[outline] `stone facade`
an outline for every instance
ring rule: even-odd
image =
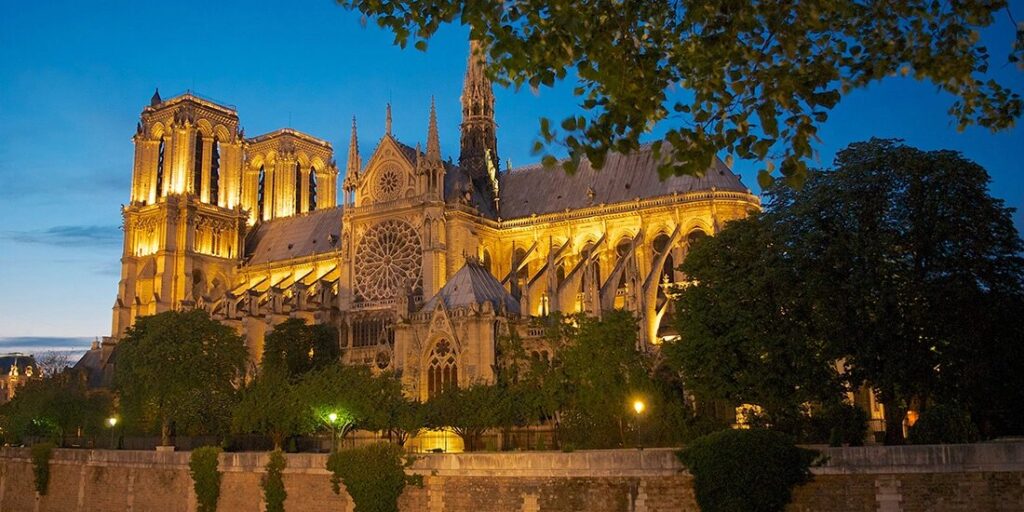
[[[409,470],[424,477],[423,487],[408,487],[400,500],[400,510],[411,512],[530,512],[593,511],[626,512],[697,511],[691,477],[681,469],[671,449],[602,451],[450,454],[421,456]],[[969,445],[824,449],[829,463],[814,470],[814,481],[795,489],[791,511],[877,512],[939,512],[980,511],[1007,512],[1024,510],[1024,443],[994,443]],[[193,512],[197,506],[188,471],[188,453],[57,450],[51,463],[51,482],[47,496],[35,497],[28,449],[3,448],[0,452],[0,510],[16,512],[25,511],[168,511]],[[290,454],[284,477],[287,511],[351,511],[354,507],[346,494],[334,495],[325,468],[326,454]],[[261,453],[222,454],[220,469],[224,474],[218,511],[260,511],[262,495],[259,482],[267,456]]]

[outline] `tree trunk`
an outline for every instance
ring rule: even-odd
[[[171,446],[171,424],[169,418],[164,418],[161,427],[161,446]]]
[[[272,439],[274,450],[281,450],[282,448],[284,435],[280,432],[273,432],[272,435]]]

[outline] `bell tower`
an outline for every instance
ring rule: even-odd
[[[124,240],[118,296],[113,309],[112,335],[117,338],[140,316],[186,307],[203,307],[218,299],[230,284],[226,278],[240,260],[247,214],[240,205],[243,142],[235,109],[204,99],[189,92],[164,101],[157,91],[143,110],[134,137],[135,155],[129,203],[122,208]]]
[[[470,40],[470,52],[461,100],[462,117],[459,165],[472,179],[481,190],[487,190],[486,184],[489,178],[488,168],[490,163],[492,169],[497,169],[500,161],[498,157],[496,134],[497,126],[494,117],[495,102],[492,85],[485,72],[487,54],[482,42]]]

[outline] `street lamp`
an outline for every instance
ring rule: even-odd
[[[633,403],[633,408],[636,414],[637,436],[637,446],[639,450],[643,449],[641,437],[641,415],[645,409],[645,403],[640,400],[635,400]]]
[[[115,429],[118,419],[112,416],[107,419],[107,423],[110,428],[110,436],[111,440],[110,445],[110,449],[118,449],[115,445]]]
[[[332,442],[331,451],[332,453],[336,451],[336,424],[338,417],[337,413],[331,412],[333,413],[329,413],[327,417],[332,429]]]

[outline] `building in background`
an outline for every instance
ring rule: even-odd
[[[33,355],[20,353],[0,354],[0,404],[6,403],[13,399],[16,394],[18,388],[31,379],[42,377]]]

